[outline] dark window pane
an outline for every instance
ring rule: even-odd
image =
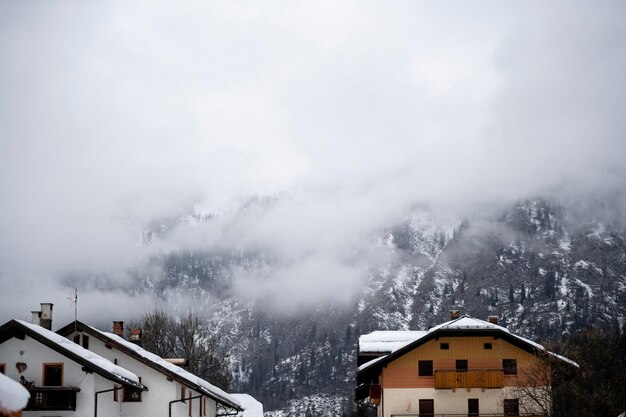
[[[61,386],[63,377],[63,365],[44,365],[44,377],[43,386]]]
[[[420,417],[430,417],[434,416],[434,400],[430,399],[431,400],[419,400],[419,413]]]
[[[82,344],[83,348],[88,349],[89,349],[89,336],[85,335],[83,335],[82,338]]]
[[[517,375],[517,363],[516,359],[503,359],[503,367],[504,375]]]
[[[0,364],[0,373],[4,374],[6,373],[5,364]]]
[[[492,343],[484,343],[484,349],[487,350],[491,350],[492,348]]]
[[[519,414],[519,400],[517,399],[505,399],[504,402],[504,412],[505,416],[518,416]]]
[[[478,416],[479,414],[479,400],[477,399],[468,399],[468,416]]]
[[[448,350],[449,348],[449,343],[441,343],[440,345],[440,349],[443,350]]]
[[[467,371],[468,369],[468,360],[456,360],[456,371]]]
[[[421,360],[419,361],[418,362],[418,375],[421,376],[433,376],[433,361],[431,360]]]

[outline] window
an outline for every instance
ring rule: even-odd
[[[492,348],[492,343],[484,343],[484,349],[487,350],[491,350]]]
[[[89,336],[83,334],[82,337],[82,347],[86,349],[89,349]]]
[[[426,400],[419,400],[419,416],[422,417],[433,417],[434,415],[434,400],[430,399]]]
[[[123,393],[123,402],[141,402],[142,399],[141,396],[142,391],[140,389],[132,387],[126,386],[124,386]],[[141,377],[139,377],[139,381],[141,384]]]
[[[422,360],[418,361],[418,376],[433,376],[433,361],[431,360]]]
[[[181,400],[185,400],[186,399],[185,392],[185,386],[183,385],[181,385],[180,398]],[[186,401],[182,401],[183,403]]]
[[[507,416],[519,416],[519,400],[517,399],[504,399],[504,415]]]
[[[479,399],[468,399],[468,416],[479,416]]]
[[[73,338],[73,342],[77,344],[80,344],[80,334],[75,334]]]
[[[63,363],[50,363],[48,364],[43,364],[43,386],[63,386]]]
[[[2,374],[6,374],[6,365],[4,363],[0,363],[0,373]]]
[[[443,350],[448,350],[449,348],[449,343],[440,343],[440,349]]]
[[[517,360],[515,359],[503,359],[503,365],[504,375],[517,375]]]
[[[468,360],[456,360],[456,370],[457,372],[466,371],[468,370]]]

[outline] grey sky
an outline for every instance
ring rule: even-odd
[[[6,285],[13,282],[46,283],[32,297],[35,303],[58,287],[58,278],[69,271],[87,274],[106,272],[118,277],[152,251],[213,245],[270,247],[284,262],[282,269],[258,272],[270,277],[259,293],[287,285],[289,296],[319,291],[320,298],[354,287],[364,266],[358,261],[380,230],[405,215],[411,206],[425,202],[459,215],[474,207],[566,188],[579,191],[623,189],[626,146],[624,125],[626,57],[623,2],[364,2],[360,1],[270,2],[16,2],[0,1],[0,280]],[[152,221],[192,208],[201,212],[224,212],[252,194],[289,196],[263,217],[231,220],[214,228],[179,230],[155,249],[138,246],[140,232]],[[8,302],[0,314],[9,318],[34,306]],[[306,287],[307,277],[318,277],[327,286]],[[238,223],[239,236],[228,235],[232,222]],[[247,276],[240,281],[244,290],[252,278]]]

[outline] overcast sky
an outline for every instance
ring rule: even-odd
[[[159,245],[158,250],[228,246],[268,247],[283,260],[283,267],[237,281],[244,294],[269,296],[280,286],[296,303],[316,293],[322,298],[354,287],[362,278],[362,257],[369,249],[361,245],[420,203],[447,209],[453,216],[475,207],[569,188],[584,192],[625,188],[626,5],[623,1],[581,2],[313,1],[121,2],[0,1],[0,282],[4,288],[0,319],[22,316],[48,297],[65,298],[59,280],[68,273],[91,275],[104,272],[123,280],[125,270],[157,249],[141,247],[139,235],[151,221],[186,211],[227,213],[251,195],[283,196],[279,205],[261,218],[238,220],[238,236],[228,236],[221,227],[180,231]],[[93,309],[119,301],[119,294],[88,295]],[[134,313],[152,302],[134,300]],[[325,285],[310,286],[308,278],[317,276]]]

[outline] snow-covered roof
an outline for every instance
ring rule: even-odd
[[[169,362],[155,354],[148,351],[139,346],[111,333],[101,331],[90,326],[87,326],[92,330],[100,334],[113,342],[130,350],[140,357],[151,362],[155,366],[162,368],[176,375],[187,383],[190,388],[194,388],[200,392],[205,394],[221,402],[226,405],[236,408],[241,408],[241,404],[236,398],[201,378]]]
[[[394,353],[405,347],[412,345],[422,339],[427,340],[436,333],[449,330],[454,331],[472,331],[489,330],[503,332],[526,345],[555,357],[575,367],[580,367],[577,363],[563,356],[548,351],[540,344],[512,333],[506,328],[490,322],[474,318],[465,315],[458,318],[438,325],[431,328],[407,343],[399,344],[386,355],[367,362],[363,364],[358,368],[359,372],[368,369],[381,362],[386,362]],[[404,336],[407,331],[400,331],[400,337]],[[388,331],[380,332],[381,333],[393,333]],[[378,332],[374,332],[369,335],[371,335]],[[387,337],[392,338],[392,336]]]
[[[237,415],[237,417],[263,417],[263,405],[253,397],[247,394],[230,394],[239,401],[242,406],[244,410]]]
[[[19,411],[26,407],[31,394],[19,383],[1,373],[0,374],[0,413],[4,411],[11,413]]]
[[[359,353],[390,353],[419,338],[427,333],[427,331],[375,331],[373,332],[359,337]]]
[[[141,384],[137,375],[88,350],[64,337],[40,326],[21,320],[14,320],[6,324],[15,323],[34,335],[48,342],[48,345],[55,348],[61,353],[67,356],[67,354],[73,355],[85,365],[89,365],[96,372],[108,378],[114,377],[117,382],[129,384],[139,387],[144,388]]]

